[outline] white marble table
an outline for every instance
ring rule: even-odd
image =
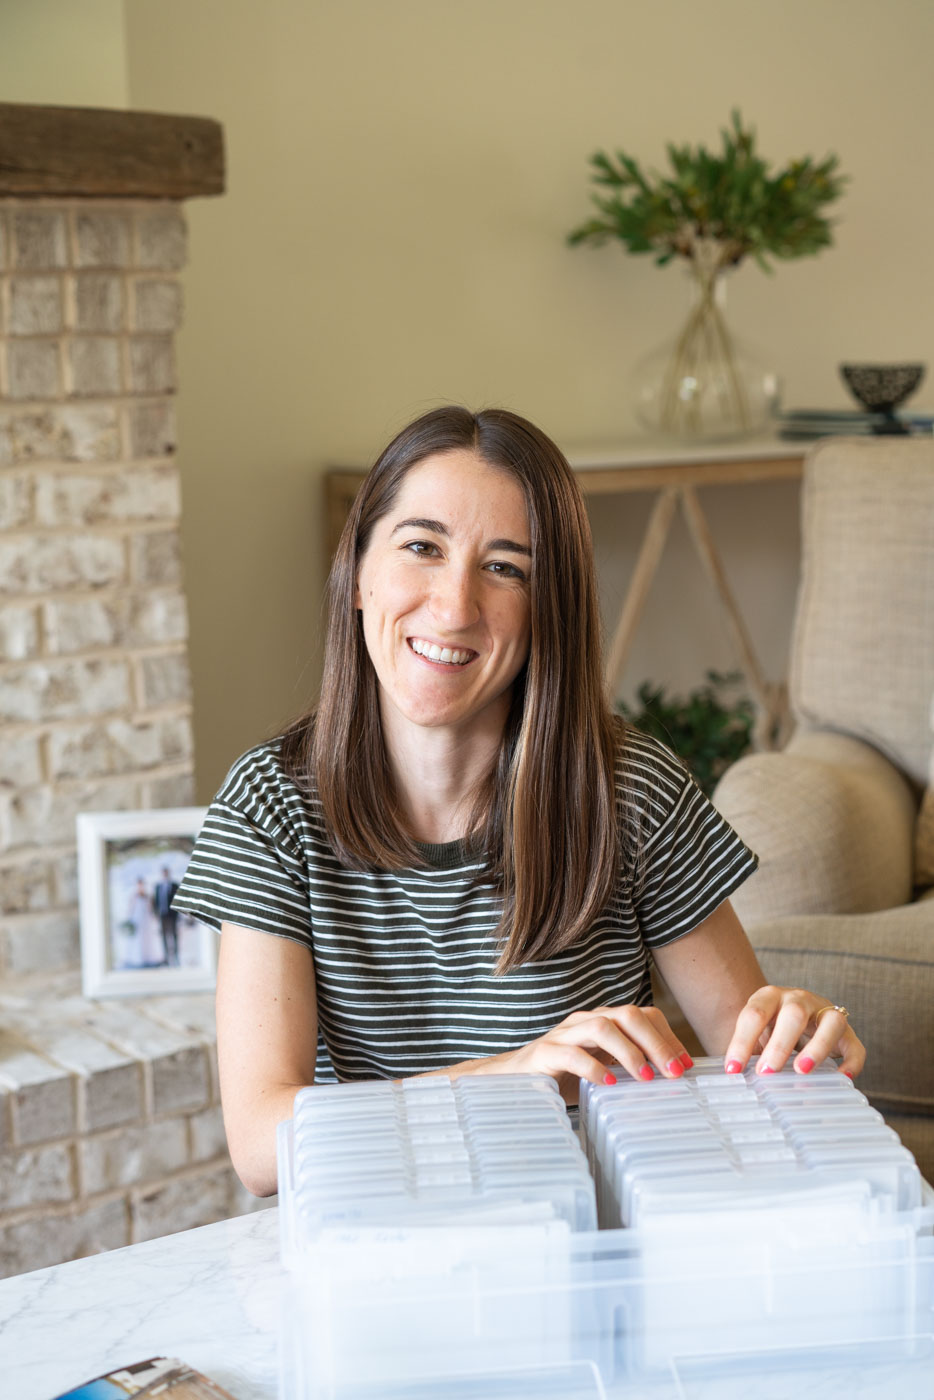
[[[277,1400],[279,1297],[283,1279],[278,1260],[278,1211],[272,1208],[196,1229],[0,1281],[0,1394],[7,1400],[45,1400],[111,1369],[156,1355],[177,1356],[203,1371],[239,1400]]]
[[[278,1262],[278,1211],[273,1208],[0,1282],[0,1395],[5,1400],[46,1400],[103,1372],[155,1355],[177,1356],[208,1374],[238,1400],[278,1400],[278,1329],[285,1276]],[[911,1365],[894,1359],[868,1365],[857,1355],[843,1357],[830,1369],[812,1366],[803,1355],[790,1374],[783,1366],[774,1371],[766,1355],[737,1359],[726,1368],[694,1357],[646,1385],[630,1380],[610,1389],[608,1400],[741,1400],[754,1393],[762,1400],[929,1400],[934,1393],[934,1337],[928,1335]],[[585,1386],[588,1397],[604,1391]]]

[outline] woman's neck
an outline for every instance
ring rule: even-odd
[[[383,733],[394,784],[405,826],[416,841],[432,844],[442,844],[465,837],[472,806],[477,792],[495,762],[501,741],[503,726],[501,721],[488,726],[472,726],[469,732],[396,724],[384,712]]]

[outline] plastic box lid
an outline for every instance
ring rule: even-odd
[[[605,1227],[644,1225],[669,1213],[682,1218],[687,1211],[742,1210],[754,1200],[756,1210],[774,1215],[770,1228],[779,1230],[786,1199],[791,1210],[800,1212],[806,1199],[821,1201],[829,1188],[839,1193],[853,1183],[862,1202],[874,1200],[897,1212],[920,1205],[921,1177],[913,1158],[849,1079],[826,1066],[806,1077],[789,1068],[767,1077],[755,1074],[755,1062],[742,1074],[724,1075],[719,1061],[701,1060],[679,1080],[636,1081],[622,1076],[616,1086],[582,1086],[581,1129],[589,1164],[596,1178],[599,1219]]]
[[[547,1076],[488,1077],[442,1081],[425,1079],[303,1089],[296,1096],[293,1120],[278,1127],[280,1231],[283,1260],[295,1265],[325,1232],[393,1228],[433,1228],[447,1219],[461,1227],[493,1217],[500,1226],[545,1218],[565,1221],[575,1231],[596,1228],[595,1185],[555,1082]]]

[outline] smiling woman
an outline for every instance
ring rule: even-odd
[[[240,758],[212,804],[175,903],[223,931],[218,979],[218,1055],[228,1141],[241,1179],[260,1195],[275,1191],[275,1125],[290,1115],[295,1090],[310,1083],[430,1074],[548,1072],[573,1104],[581,1077],[599,1083],[613,1064],[636,1078],[680,1077],[691,1056],[651,1001],[651,964],[656,961],[706,1048],[738,1072],[758,1046],[761,1071],[780,1068],[792,1053],[801,1074],[833,1052],[855,1073],[865,1055],[841,1011],[810,991],[767,987],[728,899],[756,862],[669,750],[612,715],[602,689],[597,600],[588,519],[573,473],[557,447],[533,425],[511,413],[450,407],[427,413],[389,443],[361,488],[341,538],[329,583],[325,674],[319,703],[278,739]]]
[[[438,842],[459,836],[455,787],[468,792],[489,771],[510,709],[513,683],[529,657],[531,547],[524,494],[514,478],[469,449],[431,455],[407,472],[392,510],[376,524],[358,569],[357,600],[366,648],[379,685],[381,722],[396,789],[404,799],[410,790],[417,794],[417,805],[408,804],[408,828],[417,839]],[[443,759],[456,749],[458,768],[452,772]]]

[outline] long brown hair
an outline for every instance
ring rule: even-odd
[[[461,406],[434,409],[403,429],[382,453],[361,486],[341,536],[328,583],[325,664],[319,705],[287,731],[283,754],[287,771],[299,781],[311,779],[321,802],[328,831],[339,859],[350,868],[408,868],[426,863],[401,822],[382,736],[376,676],[368,655],[355,602],[357,571],[375,525],[391,508],[406,472],[430,455],[458,449],[474,450],[485,462],[509,473],[522,487],[528,512],[532,554],[530,587],[531,637],[528,663],[516,680],[498,757],[476,798],[467,836],[504,901],[497,935],[503,945],[498,972],[554,955],[574,943],[601,913],[620,876],[621,863],[631,857],[617,806],[614,773],[623,728],[607,706],[602,683],[599,615],[589,522],[578,484],[559,448],[530,422],[506,410],[490,409],[474,414]]]

